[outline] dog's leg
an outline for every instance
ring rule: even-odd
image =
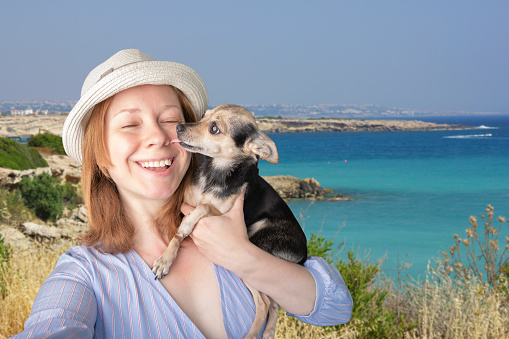
[[[253,322],[250,330],[244,339],[256,339],[267,317],[267,313],[271,302],[270,298],[266,295],[253,288],[247,284],[246,285],[253,296],[256,309],[255,318]]]
[[[169,269],[175,258],[179,247],[185,236],[179,232],[175,236],[170,242],[168,246],[160,257],[155,260],[153,265],[152,270],[155,275],[155,279],[160,279],[168,273]]]
[[[199,206],[185,217],[179,228],[178,232],[170,242],[167,248],[159,258],[155,260],[152,269],[156,279],[160,279],[168,273],[170,267],[176,256],[181,243],[193,230],[197,222],[203,217],[209,215],[220,215],[219,211],[211,205],[205,204]]]
[[[273,339],[275,336],[275,332],[277,321],[279,309],[279,305],[273,300],[269,297],[270,301],[271,301],[270,306],[268,312],[268,318],[266,326],[263,333],[263,339]]]

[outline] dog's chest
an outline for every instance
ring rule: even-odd
[[[205,192],[205,185],[202,183],[198,183],[193,185],[187,190],[185,199],[187,204],[195,207],[199,205],[208,204],[213,206],[223,214],[229,211],[232,207],[238,195],[233,195],[226,198],[222,197],[219,191],[214,191],[220,189],[218,188]]]

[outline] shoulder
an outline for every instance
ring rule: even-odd
[[[133,257],[132,251],[124,253],[116,253],[114,254],[105,252],[97,248],[93,247],[82,246],[75,246],[71,247],[60,257],[59,261],[75,261],[85,263],[93,263],[99,261],[105,261],[113,264],[120,260],[124,262],[126,257]]]
[[[56,266],[56,270],[62,271],[63,270],[80,271],[80,274],[87,276],[90,280],[95,276],[107,274],[112,271],[124,270],[131,270],[131,268],[137,266],[138,264],[132,252],[111,254],[92,247],[80,246],[74,246],[64,253],[59,259]]]
[[[87,247],[81,246],[73,246],[61,255],[57,263],[53,272],[51,273],[50,278],[57,278],[74,277],[80,279],[88,285],[91,282],[93,273],[92,270],[93,256],[92,252]]]
[[[69,248],[66,252],[62,254],[57,263],[57,267],[61,265],[73,264],[81,266],[85,269],[88,269],[91,264],[100,259],[102,255],[100,253],[97,249],[84,246],[74,246]]]

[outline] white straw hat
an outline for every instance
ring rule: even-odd
[[[180,63],[165,61],[157,61],[137,49],[127,49],[118,52],[90,72],[84,82],[79,100],[69,114],[64,124],[62,138],[65,151],[73,159],[81,164],[82,160],[82,142],[85,130],[95,105],[123,90],[136,86],[149,84],[156,85],[171,85],[181,90],[190,102],[199,120],[207,109],[208,103],[208,94],[204,83],[198,73],[191,68]]]

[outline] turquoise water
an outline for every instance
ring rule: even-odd
[[[423,274],[428,263],[453,244],[454,233],[464,236],[472,214],[480,217],[489,203],[495,207],[495,215],[509,216],[509,115],[501,116],[439,117],[419,118],[426,121],[461,124],[478,127],[470,130],[444,131],[316,133],[306,134],[270,134],[278,148],[280,160],[278,165],[260,162],[260,175],[291,175],[302,178],[313,177],[324,187],[333,189],[336,194],[345,194],[355,201],[334,202],[320,201],[312,204],[307,200],[293,200],[288,204],[296,216],[304,214],[305,219],[301,222],[307,235],[318,233],[339,243],[344,242],[346,249],[353,249],[362,255],[368,250],[371,254],[371,260],[375,261],[385,255],[387,259],[382,268],[387,275],[394,276],[397,265],[405,261],[413,265],[403,273],[416,277]],[[509,234],[506,222],[500,248],[505,247],[505,236]]]

